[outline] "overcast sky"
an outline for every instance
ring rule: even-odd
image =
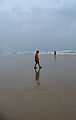
[[[59,50],[76,49],[76,0],[0,0],[0,50],[25,50],[30,51],[38,49],[41,50],[55,50],[53,49]]]

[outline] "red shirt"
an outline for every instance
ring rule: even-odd
[[[35,55],[35,61],[38,61],[39,59],[37,52]]]

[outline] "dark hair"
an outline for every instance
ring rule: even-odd
[[[39,53],[38,49],[36,52],[37,53]]]

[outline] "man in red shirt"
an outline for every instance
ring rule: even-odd
[[[35,67],[33,68],[37,69],[36,68],[37,63],[39,66],[39,68],[43,68],[40,66],[38,54],[39,52],[37,49],[35,56]]]

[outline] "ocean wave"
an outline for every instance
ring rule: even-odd
[[[57,54],[64,55],[76,55],[76,50],[67,50],[63,51],[57,51]]]
[[[4,54],[13,55],[22,55],[31,54],[35,54],[37,52],[35,51],[32,52],[24,51],[21,52],[17,51],[18,52],[14,51],[12,52],[0,52],[0,54]],[[59,55],[76,55],[76,50],[66,50],[62,51],[56,51],[56,54]],[[54,55],[54,51],[40,51],[39,54],[42,55]]]
[[[32,52],[28,52],[24,51],[22,52],[12,52],[13,56],[14,54],[17,55],[23,55],[31,53]]]
[[[56,54],[59,55],[76,55],[76,50],[67,50],[63,51],[56,51]],[[42,52],[40,50],[40,54],[50,54],[54,55],[54,51],[50,52],[51,51],[46,52],[48,51]]]

